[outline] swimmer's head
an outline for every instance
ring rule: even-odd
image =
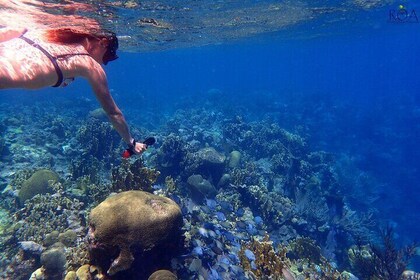
[[[89,30],[88,32],[69,28],[63,28],[59,29],[49,30],[46,33],[46,37],[48,41],[63,44],[68,44],[83,43],[87,39],[93,40],[97,40],[102,41],[106,50],[102,58],[103,64],[105,64],[118,58],[116,52],[118,48],[118,40],[116,34],[110,31],[106,30]]]
[[[118,39],[115,33],[110,33],[112,34],[106,37],[106,38],[108,45],[107,44],[107,49],[102,59],[104,64],[107,65],[108,62],[112,61],[117,59],[118,57],[116,53],[117,50],[119,45],[118,44]]]

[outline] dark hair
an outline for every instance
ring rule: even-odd
[[[118,57],[116,53],[117,50],[119,46],[118,39],[114,32],[111,37],[110,35],[107,39],[108,43],[107,47],[107,51],[105,53],[103,57],[103,62],[105,65],[109,62],[117,59]]]
[[[63,28],[61,29],[57,29],[47,30],[45,36],[47,41],[55,43],[64,44],[73,44],[82,43],[86,38],[91,39],[105,39],[108,43],[106,52],[103,57],[103,61],[105,65],[110,61],[112,61],[118,58],[116,54],[118,47],[118,39],[115,33],[107,30],[91,30],[90,32],[86,32],[68,28]]]

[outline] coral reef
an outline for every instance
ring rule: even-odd
[[[54,231],[64,232],[68,229],[72,229],[78,232],[83,232],[84,217],[80,213],[84,205],[76,199],[71,199],[62,195],[52,194],[44,194],[42,195],[37,195],[26,201],[25,206],[15,214],[14,218],[15,218],[14,236],[20,241],[34,241],[41,244],[46,235]]]
[[[387,227],[382,233],[382,245],[377,245],[371,244],[368,246],[355,246],[349,250],[349,259],[353,269],[357,275],[364,279],[382,279],[397,280],[403,278],[403,274],[406,270],[411,259],[415,253],[416,247],[415,243],[400,249],[397,248],[395,243],[393,230],[391,227]]]
[[[135,258],[133,255],[136,248],[140,251],[140,254],[145,251],[151,251],[155,247],[164,243],[169,245],[180,238],[180,228],[182,224],[182,220],[181,211],[176,203],[167,198],[156,196],[146,192],[138,191],[127,191],[111,196],[101,203],[91,211],[89,218],[89,245],[93,260],[98,262],[101,267],[106,270],[109,275],[113,275],[120,271],[126,270],[130,268]],[[115,258],[110,264],[108,261],[110,257]],[[117,258],[114,257],[116,252],[119,252]],[[165,254],[170,254],[170,251],[166,251]]]
[[[221,177],[225,167],[226,156],[218,152],[212,147],[207,147],[199,150],[191,157],[195,158],[194,162],[189,161],[189,169],[197,173],[202,174],[208,178],[214,180],[212,181],[217,182]]]
[[[50,279],[62,279],[64,274],[66,262],[66,256],[63,247],[57,246],[49,248],[41,254],[41,262],[44,272],[45,278]]]
[[[143,160],[140,158],[131,163],[129,160],[124,160],[120,165],[113,168],[112,171],[112,190],[116,192],[122,191],[135,190],[140,190],[149,192],[153,192],[152,186],[156,181],[160,173],[160,172],[155,169],[152,169],[145,166]]]
[[[59,181],[59,176],[55,172],[46,169],[42,169],[37,171],[28,179],[22,184],[22,187],[19,192],[19,200],[22,205],[26,200],[27,200],[33,197],[38,194],[44,194],[53,192],[51,184],[55,183]]]
[[[86,156],[79,156],[71,160],[69,171],[73,180],[76,180],[81,177],[85,177],[89,178],[90,183],[99,183],[99,175],[102,165],[100,161],[92,155]]]
[[[170,134],[164,138],[163,142],[156,156],[156,161],[161,171],[165,176],[170,175],[174,177],[180,176],[181,171],[185,169],[187,156],[191,149],[190,145],[179,137],[174,134]]]
[[[96,118],[89,118],[79,129],[77,133],[77,139],[86,156],[91,155],[98,159],[103,160],[108,163],[110,162],[114,162],[119,155],[115,149],[119,146],[121,140],[109,122],[104,122],[100,119]]]
[[[398,249],[390,233],[384,233],[384,245],[351,246],[357,241],[369,244],[373,239],[372,233],[374,214],[367,206],[375,197],[364,198],[360,187],[379,184],[366,176],[343,182],[343,173],[352,177],[352,172],[336,162],[335,155],[320,151],[309,151],[308,140],[300,135],[284,130],[270,118],[260,121],[247,113],[246,107],[229,109],[222,113],[219,108],[205,108],[213,101],[203,100],[197,103],[184,99],[178,106],[183,107],[171,116],[155,113],[138,116],[136,109],[129,112],[132,116],[156,129],[157,143],[143,155],[120,161],[121,141],[108,122],[102,109],[90,111],[88,121],[83,118],[97,103],[75,108],[69,115],[56,111],[19,109],[15,115],[9,114],[0,121],[0,144],[9,151],[2,154],[0,186],[7,186],[1,196],[0,205],[5,211],[5,222],[0,224],[0,279],[28,279],[32,273],[42,277],[66,274],[66,279],[131,279],[142,280],[166,277],[184,279],[342,279],[400,279],[419,277],[415,272],[405,270],[414,250],[410,247]],[[22,206],[16,203],[19,189],[23,193],[32,175],[38,170],[48,167],[64,179],[61,183],[48,183],[48,193],[30,196]],[[179,205],[168,211],[166,199],[146,193],[140,200],[131,190],[168,196]],[[87,217],[91,209],[89,235],[86,243]],[[165,215],[173,212],[173,222],[167,222]],[[362,193],[352,197],[351,192],[358,189]],[[146,135],[134,129],[133,135]],[[339,273],[343,269],[350,269],[356,276],[346,271]],[[306,131],[302,125],[294,131]],[[115,202],[121,196],[125,197],[122,202]],[[161,128],[157,126],[159,122],[166,124]],[[347,158],[354,163],[351,153]]]
[[[235,151],[230,152],[229,156],[229,160],[228,164],[229,168],[238,168],[240,164],[242,154],[238,151],[234,150]]]
[[[292,203],[289,199],[278,194],[279,193],[269,192],[265,187],[261,186],[254,185],[248,186],[246,185],[236,186],[237,191],[241,194],[241,200],[243,204],[248,205],[255,211],[261,215],[264,219],[270,221],[270,225],[273,227],[277,227],[284,223],[286,220],[290,220],[292,216]]]
[[[307,146],[303,138],[298,135],[289,132],[281,128],[276,124],[260,122],[246,123],[241,117],[237,117],[224,125],[223,130],[223,135],[241,151],[242,147],[246,147],[246,151],[252,156],[257,159],[267,157],[280,156],[290,158],[291,157],[302,157],[307,151]]]
[[[188,184],[192,187],[191,192],[193,193],[193,197],[197,197],[201,200],[207,197],[208,198],[213,198],[217,195],[217,190],[215,188],[209,181],[205,179],[200,175],[191,175],[187,180]]]
[[[388,226],[382,233],[382,241],[383,245],[382,247],[371,245],[371,249],[373,253],[373,263],[375,270],[375,275],[380,279],[386,279],[395,280],[400,279],[402,273],[406,270],[409,263],[412,257],[414,256],[417,245],[415,243],[400,249],[397,248],[395,243],[394,236],[394,231],[392,227]]]
[[[149,276],[148,280],[177,280],[178,278],[171,272],[167,270],[159,270],[153,273],[153,274]]]
[[[315,244],[315,241],[309,238],[303,237],[294,240],[290,243],[289,247],[291,248],[291,252],[293,252],[294,258],[301,259],[306,259],[313,263],[318,264],[322,263],[321,262],[321,248]]]
[[[6,143],[2,136],[0,136],[0,159],[1,157],[5,152],[7,145],[6,147]]]
[[[260,279],[265,276],[271,275],[279,277],[284,276],[284,272],[290,264],[286,256],[287,251],[283,247],[280,252],[276,252],[271,241],[270,242],[269,237],[267,234],[262,241],[258,241],[254,239],[251,241],[242,245],[240,251],[238,255],[242,266],[245,270],[250,271],[256,278]]]

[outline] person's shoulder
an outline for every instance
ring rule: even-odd
[[[86,76],[84,77],[95,79],[106,78],[106,76],[105,72],[103,68],[95,59],[88,55],[83,56],[77,57],[78,62],[81,76]]]
[[[11,40],[17,38],[21,36],[27,32],[27,29],[25,28],[20,28],[6,27],[2,27],[4,28],[0,28],[0,42],[3,42]]]

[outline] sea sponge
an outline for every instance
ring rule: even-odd
[[[67,247],[71,247],[71,246],[75,245],[77,238],[77,233],[74,231],[69,229],[63,233],[60,233],[58,237],[58,240]]]
[[[59,176],[54,172],[50,170],[46,169],[42,169],[37,171],[27,180],[23,184],[18,196],[21,204],[23,204],[27,200],[33,197],[38,194],[52,193],[53,189],[51,187],[51,183],[55,183],[59,181]]]
[[[50,279],[54,279],[54,277],[60,277],[55,279],[63,278],[61,276],[63,275],[66,263],[66,256],[63,248],[61,247],[52,247],[42,253],[41,258],[41,263],[45,269],[45,274],[50,276]]]
[[[205,163],[217,165],[224,164],[226,157],[222,154],[216,151],[214,148],[210,147],[205,147],[207,148],[200,149],[197,153],[198,157],[203,161],[203,165]]]
[[[229,156],[229,161],[228,166],[231,168],[235,168],[239,167],[240,162],[241,158],[241,153],[238,151],[235,150],[231,152]]]
[[[108,254],[113,255],[119,250],[118,257],[111,263],[107,273],[113,275],[118,272],[129,269],[134,259],[133,252],[134,248],[139,249],[144,252],[153,248],[163,243],[172,242],[180,237],[180,229],[182,225],[182,215],[179,206],[174,202],[168,198],[158,196],[142,191],[127,191],[111,196],[101,203],[91,211],[89,219],[89,248],[93,257],[98,251],[100,255]]]
[[[217,191],[215,188],[209,181],[205,179],[200,175],[191,175],[187,180],[188,184],[193,187],[192,190],[194,194],[198,194],[202,198],[206,197],[213,198],[217,195]]]

